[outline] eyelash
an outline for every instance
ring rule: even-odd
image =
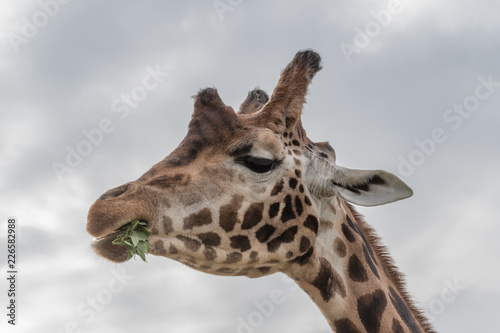
[[[261,174],[266,173],[274,169],[278,165],[277,161],[271,159],[255,157],[251,156],[245,156],[237,159],[237,162],[246,167],[252,171]]]

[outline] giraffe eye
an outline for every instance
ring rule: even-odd
[[[277,162],[275,160],[250,156],[245,156],[240,158],[239,159],[238,157],[237,162],[243,165],[252,171],[258,173],[265,173],[270,171],[276,167],[277,166]]]

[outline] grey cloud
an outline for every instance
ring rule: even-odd
[[[352,43],[356,27],[362,28],[374,17],[369,13],[387,7],[387,2],[356,2],[336,3],[275,1],[243,1],[220,20],[212,2],[196,1],[180,4],[158,1],[142,3],[120,1],[69,3],[16,54],[9,47],[0,51],[11,68],[0,77],[0,131],[6,134],[13,124],[43,119],[38,126],[26,127],[17,140],[5,139],[0,145],[3,155],[24,137],[34,142],[2,167],[1,217],[24,210],[43,211],[54,217],[49,221],[29,220],[21,231],[23,261],[28,267],[21,276],[27,302],[20,320],[35,323],[44,331],[62,331],[67,322],[74,319],[84,331],[103,332],[137,330],[187,332],[236,332],[237,319],[255,311],[254,300],[264,300],[272,289],[283,289],[288,299],[257,331],[268,332],[275,330],[329,332],[327,324],[305,294],[288,290],[278,275],[259,280],[214,277],[195,272],[165,258],[152,258],[148,264],[133,262],[129,268],[135,278],[90,324],[74,313],[78,305],[99,292],[112,277],[109,266],[94,258],[89,245],[91,238],[85,233],[86,213],[91,203],[105,190],[136,178],[174,149],[186,133],[193,102],[191,98],[201,87],[216,86],[225,103],[236,108],[255,85],[271,93],[282,69],[297,50],[310,47],[322,54],[324,67],[311,86],[303,120],[310,137],[318,141],[330,140],[337,152],[339,164],[354,168],[383,169],[398,173],[399,156],[407,157],[418,148],[414,141],[427,139],[435,127],[443,127],[448,137],[406,180],[416,190],[413,198],[385,207],[360,210],[382,236],[410,281],[409,287],[427,305],[442,282],[441,277],[466,274],[458,259],[441,262],[464,247],[458,240],[467,237],[461,216],[472,216],[471,210],[482,206],[469,204],[472,200],[484,203],[481,223],[475,222],[485,232],[470,238],[469,247],[485,250],[484,244],[491,244],[493,253],[499,249],[490,225],[496,220],[495,212],[498,165],[499,89],[454,131],[442,118],[445,110],[474,92],[478,76],[491,74],[500,82],[498,24],[489,13],[499,12],[490,1],[452,3],[451,7],[444,1],[409,7],[390,22],[368,47],[347,62],[339,46],[343,42]],[[438,331],[470,332],[466,318],[485,316],[483,308],[498,310],[494,297],[500,292],[496,285],[483,281],[485,272],[470,273],[470,287],[435,320]],[[95,129],[103,118],[110,118],[116,127],[60,184],[51,167],[53,161],[64,162],[67,145],[74,149],[85,138],[81,131]],[[159,65],[171,74],[122,120],[111,109],[111,103],[143,80],[146,67]],[[53,302],[65,309],[56,317],[40,300],[50,279]],[[478,267],[491,265],[486,255],[464,258],[464,263],[476,259]],[[37,281],[41,261],[47,260],[51,273]],[[36,2],[22,13],[28,17],[40,8]],[[484,318],[482,330],[487,331],[493,323]],[[476,287],[484,284],[490,289],[489,295]],[[499,274],[494,267],[489,274]]]

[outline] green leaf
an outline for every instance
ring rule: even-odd
[[[138,251],[143,253],[147,253],[147,246],[145,242],[139,242],[138,246],[137,244],[137,249]]]
[[[112,242],[113,245],[127,246],[127,254],[129,259],[135,255],[139,255],[143,261],[146,261],[146,256],[148,248],[152,245],[148,242],[148,238],[152,233],[146,229],[147,223],[139,220],[135,220],[120,228],[120,231]]]
[[[144,241],[146,241],[148,239],[148,235],[142,232],[136,231],[134,231],[133,236],[136,236],[139,240]]]
[[[137,246],[139,242],[139,238],[137,234],[137,232],[133,232],[131,236],[130,237],[130,238],[132,242],[133,246]]]
[[[151,234],[151,232],[147,230],[144,226],[139,226],[139,228],[137,229],[141,230],[139,231],[146,235],[146,238],[150,236]]]
[[[135,220],[131,222],[131,224],[130,229],[132,230],[136,229],[136,228],[140,223],[140,221],[139,220]]]
[[[128,259],[132,258],[134,254],[133,250],[131,248],[127,248]]]
[[[144,262],[146,262],[145,253],[138,253],[138,254]]]

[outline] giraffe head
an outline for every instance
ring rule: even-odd
[[[186,137],[174,151],[139,178],[104,193],[91,207],[88,216],[87,230],[95,239],[93,246],[98,255],[119,263],[128,259],[125,247],[110,244],[117,229],[135,219],[146,221],[150,230],[151,254],[168,257],[207,273],[256,277],[286,270],[292,264],[307,261],[313,251],[317,237],[321,212],[321,202],[336,196],[352,203],[363,205],[378,205],[408,197],[413,193],[399,178],[385,171],[365,171],[348,169],[336,165],[334,151],[328,143],[314,143],[308,139],[300,118],[308,87],[313,77],[321,68],[319,55],[312,50],[298,52],[282,73],[279,82],[270,98],[262,90],[251,91],[237,113],[223,103],[216,90],[211,88],[201,90],[195,97],[194,110]]]

